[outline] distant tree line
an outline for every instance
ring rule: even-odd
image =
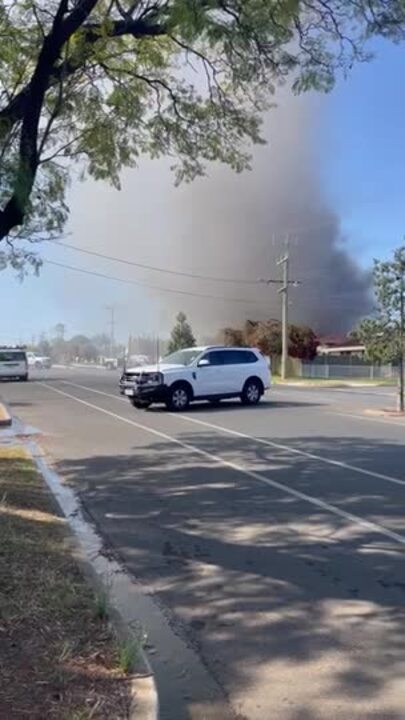
[[[38,342],[30,343],[29,349],[41,355],[45,355],[51,357],[54,362],[70,362],[74,361],[89,362],[95,362],[101,357],[110,357],[112,352],[114,357],[119,356],[124,354],[124,347],[120,345],[111,348],[111,341],[108,335],[102,333],[89,336],[82,334],[75,335],[68,339],[65,339],[65,329],[62,324],[58,324],[49,338],[43,335],[39,338]]]
[[[29,349],[41,355],[50,356],[54,362],[95,362],[102,357],[124,357],[127,350],[123,345],[117,345],[111,348],[111,338],[106,334],[102,333],[89,336],[82,334],[75,335],[68,339],[65,338],[65,326],[60,323],[55,328],[50,337],[42,335],[38,342],[30,344]],[[241,328],[227,327],[220,331],[216,341],[227,346],[253,346],[258,348],[269,357],[281,356],[281,324],[279,320],[271,319],[263,321],[248,320]],[[311,327],[289,324],[289,356],[303,360],[311,360],[316,357],[319,340]],[[168,341],[161,341],[159,350],[162,355],[184,348],[195,346],[196,340],[191,326],[183,312],[179,312]],[[130,354],[136,352],[154,357],[157,351],[156,339],[150,337],[130,337]]]

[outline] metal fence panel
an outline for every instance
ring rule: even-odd
[[[398,368],[391,365],[374,365],[365,363],[349,365],[323,362],[307,363],[303,362],[301,366],[301,377],[305,378],[322,379],[381,379],[393,379],[398,377]]]

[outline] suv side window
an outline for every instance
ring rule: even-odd
[[[257,355],[253,352],[249,350],[250,351],[245,350],[247,351],[243,351],[245,358],[244,362],[247,363],[254,363],[258,362],[258,359]]]
[[[0,351],[0,362],[21,362],[26,361],[26,353],[22,351],[16,351],[10,350],[12,351]]]
[[[210,351],[204,355],[204,359],[208,359],[210,367],[211,366],[221,366],[225,364],[225,360],[224,356],[227,354],[223,351],[217,351],[213,350],[215,351]]]
[[[225,365],[247,364],[257,362],[258,360],[257,356],[252,351],[248,350],[228,350],[223,353],[225,357]]]

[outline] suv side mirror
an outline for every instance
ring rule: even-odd
[[[208,359],[208,358],[203,358],[198,361],[198,367],[203,367],[211,365]]]

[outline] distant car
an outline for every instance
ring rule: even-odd
[[[28,366],[38,369],[47,369],[51,368],[52,364],[51,358],[47,356],[42,356],[37,354],[33,352],[27,352]]]
[[[125,373],[126,369],[129,368],[133,369],[139,367],[147,365],[150,363],[150,358],[146,355],[135,354],[137,355],[130,355],[125,357],[121,359],[121,361],[118,366],[122,371],[122,373]]]
[[[125,363],[125,367],[129,367],[133,368],[136,367],[143,366],[149,363],[149,359],[147,355],[135,354],[137,355],[131,355],[126,358]]]
[[[107,369],[113,370],[118,368],[118,360],[117,358],[109,357],[104,357],[102,362],[103,366]]]
[[[257,349],[215,346],[214,347],[199,347],[181,350],[166,357],[159,364],[127,368],[120,379],[120,392],[128,397],[132,404],[138,408],[147,408],[153,403],[163,403],[172,411],[184,411],[193,400],[207,400],[214,403],[226,398],[239,397],[244,405],[256,405],[272,381],[268,361]]]
[[[28,363],[27,354],[24,349],[20,348],[4,347],[0,347],[0,379],[15,379],[23,381],[28,381]]]

